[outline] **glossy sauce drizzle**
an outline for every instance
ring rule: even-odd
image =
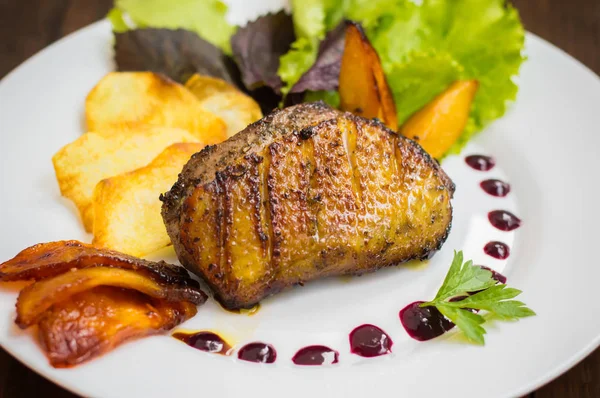
[[[503,197],[507,196],[510,191],[510,185],[503,181],[496,179],[489,179],[481,182],[480,185],[483,190],[487,193],[493,196],[498,197]]]
[[[339,353],[336,351],[326,346],[318,345],[314,345],[312,346],[308,346],[301,349],[293,356],[292,360],[295,365],[329,365],[338,363]]]
[[[495,160],[491,157],[483,155],[470,155],[465,158],[466,163],[472,168],[476,170],[483,171],[488,171],[492,169],[495,165]]]
[[[504,210],[495,210],[488,213],[488,218],[490,222],[494,227],[503,231],[511,231],[520,227],[521,223],[521,219],[520,219],[512,213]]]
[[[365,357],[372,357],[384,355],[390,353],[393,342],[389,335],[377,326],[369,324],[365,324],[355,328],[350,334],[349,336],[351,352],[357,355]]]
[[[277,356],[275,348],[269,344],[258,342],[254,342],[246,345],[241,348],[238,353],[238,358],[245,361],[261,363],[271,363],[275,362]]]
[[[231,345],[218,335],[209,331],[202,331],[194,333],[176,332],[171,336],[182,341],[192,347],[199,350],[212,353],[224,355],[229,355],[231,349]]]

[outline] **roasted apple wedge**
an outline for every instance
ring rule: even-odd
[[[478,82],[474,80],[461,80],[454,83],[423,108],[411,116],[403,125],[400,131],[402,135],[417,141],[434,158],[441,158],[461,135],[467,123],[472,103],[478,88]]]
[[[67,300],[74,295],[101,286],[110,286],[135,290],[151,297],[168,301],[188,301],[197,305],[203,303],[206,299],[204,293],[194,287],[163,283],[155,278],[143,275],[135,271],[108,267],[95,267],[91,268],[70,271],[52,278],[37,282],[24,288],[19,294],[16,305],[17,317],[15,321],[19,327],[26,328],[38,322],[43,313],[55,304]]]
[[[111,350],[126,341],[155,334],[169,330],[195,315],[197,311],[196,305],[188,301],[174,302],[159,300],[135,291],[102,286],[74,295],[68,300],[55,304],[43,314],[38,324],[40,342],[45,349],[51,366],[60,368],[74,366]]]
[[[16,303],[17,316],[15,322],[22,329],[38,324],[40,339],[51,364],[56,367],[72,366],[90,359],[117,346],[128,339],[154,334],[173,328],[196,314],[196,306],[204,303],[208,297],[199,289],[198,281],[192,280],[185,269],[162,262],[150,262],[110,250],[103,250],[75,241],[60,241],[35,245],[22,251],[14,258],[0,265],[0,281],[32,280],[36,281],[21,290]]]
[[[59,275],[73,269],[81,269],[100,266],[132,270],[144,275],[159,278],[168,283],[176,283],[198,287],[197,282],[190,278],[188,273],[184,268],[171,265],[164,262],[151,262],[108,249],[102,249],[74,240],[43,243],[37,244],[23,250],[13,258],[0,265],[0,281],[39,280]]]
[[[398,126],[396,107],[391,90],[387,82],[379,57],[359,24],[349,22],[346,27],[345,44],[341,65],[339,80],[340,108],[366,118],[378,118],[389,128],[396,131]]]

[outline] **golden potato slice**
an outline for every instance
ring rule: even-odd
[[[93,214],[92,201],[94,189],[97,183],[103,179],[142,167],[147,164],[171,144],[179,142],[197,142],[198,138],[185,130],[160,126],[144,125],[137,126],[123,126],[119,129],[110,129],[99,132],[89,132],[83,135],[73,142],[65,146],[54,155],[53,162],[57,179],[62,195],[73,201],[80,211],[86,230],[91,232],[93,225]]]
[[[204,109],[197,98],[183,86],[161,75],[150,72],[112,72],[107,75],[91,90],[86,99],[85,113],[88,131],[100,131],[112,126],[133,123],[151,124],[185,129],[197,136],[199,140],[207,144],[215,144],[227,139],[226,124],[218,117]]]
[[[139,169],[100,181],[94,191],[94,245],[112,249],[135,256],[141,256],[165,247],[171,243],[161,216],[161,203],[159,199],[160,194],[169,190],[176,181],[183,167],[192,155],[202,149],[203,145],[194,143],[182,143],[172,145],[166,149],[148,165]]]
[[[204,109],[220,117],[227,124],[227,136],[230,137],[243,129],[248,125],[262,118],[262,113],[260,107],[253,98],[245,94],[235,87],[221,79],[195,74],[185,83],[185,87],[189,89],[200,101]]]

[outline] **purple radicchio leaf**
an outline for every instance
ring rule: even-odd
[[[342,56],[344,50],[345,38],[345,23],[341,22],[336,28],[327,33],[324,39],[320,44],[315,63],[300,78],[291,88],[290,93],[302,93],[306,91],[320,91],[337,90],[339,82],[339,78]]]
[[[269,14],[262,16],[245,26],[238,29],[231,39],[232,53],[240,69],[242,80],[248,90],[253,90],[262,86],[267,86],[280,95],[283,84],[277,73],[281,56],[288,52],[295,39],[292,17],[281,10],[275,14]]]
[[[137,29],[115,34],[115,60],[119,71],[151,71],[165,75],[178,82],[183,83],[195,73],[220,78],[232,84],[240,86],[239,73],[234,61],[214,45],[199,37],[196,33],[181,29],[174,30],[158,28],[149,28],[147,29]]]

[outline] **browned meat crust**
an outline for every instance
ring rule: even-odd
[[[224,143],[204,150],[190,159],[171,191],[163,196],[163,217],[179,258],[185,267],[204,279],[214,292],[217,299],[227,308],[251,307],[267,295],[276,293],[289,286],[331,275],[360,274],[413,259],[425,259],[441,247],[450,230],[452,215],[450,200],[455,186],[438,164],[413,141],[399,136],[378,122],[335,111],[320,102],[289,107],[275,113],[250,126]]]

